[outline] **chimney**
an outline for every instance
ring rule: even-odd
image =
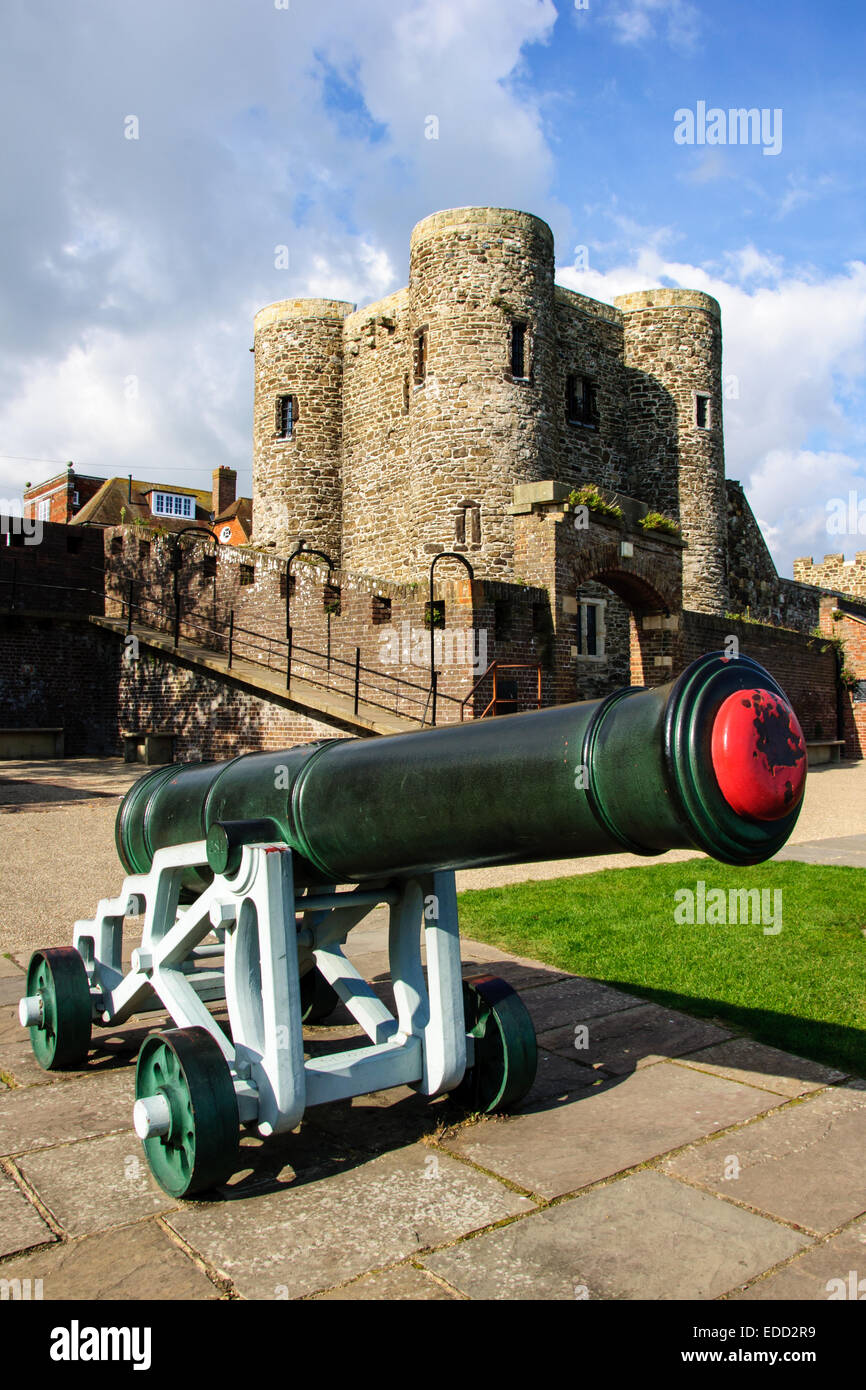
[[[213,471],[212,479],[213,485],[212,502],[214,517],[217,517],[236,500],[236,484],[237,474],[235,470],[225,466],[221,466]]]

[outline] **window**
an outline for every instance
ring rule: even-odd
[[[122,535],[116,535],[111,538],[110,549],[111,554],[116,556],[123,554],[124,544]]]
[[[577,656],[600,658],[604,656],[604,600],[580,600],[577,621]]]
[[[171,517],[194,518],[195,512],[195,500],[193,496],[159,492],[153,492],[152,497],[152,511],[154,515]]]
[[[695,423],[698,428],[710,430],[710,396],[702,394],[696,394],[695,399]]]
[[[78,508],[80,505],[80,496],[78,491],[73,491],[72,496],[72,504],[73,508]]]
[[[527,325],[523,322],[514,322],[511,326],[511,376],[516,379],[526,379],[526,337]]]
[[[323,608],[328,617],[341,615],[341,591],[339,587],[330,583],[326,583],[323,589]]]
[[[481,536],[480,505],[473,503],[465,503],[460,506],[455,518],[455,541],[464,544],[468,542],[473,545],[480,545]]]
[[[239,583],[240,587],[245,587],[252,586],[255,582],[255,569],[253,565],[243,564],[239,566]]]
[[[392,612],[392,599],[379,595],[375,595],[372,600],[372,621],[374,625],[390,624]]]
[[[149,541],[139,540],[138,555],[139,560],[149,560],[151,551],[151,544]]]
[[[215,556],[211,555],[205,555],[202,560],[202,575],[204,579],[215,578],[217,573],[217,561]]]
[[[424,617],[424,625],[426,629],[435,628],[445,628],[445,600],[434,600],[432,604],[428,600],[425,604]]]
[[[568,375],[566,382],[566,415],[569,423],[598,426],[598,414],[595,384],[587,377],[576,375]]]
[[[416,331],[414,342],[414,380],[416,385],[422,385],[426,378],[428,343],[427,329],[425,327]]]
[[[292,438],[293,426],[297,416],[294,396],[287,395],[277,398],[276,423],[276,433],[278,438],[287,439]]]
[[[37,520],[44,522],[50,521],[50,499],[44,499],[37,502]]]
[[[402,413],[407,416],[409,412],[410,391],[409,382],[409,374],[405,373],[403,381],[403,394]]]

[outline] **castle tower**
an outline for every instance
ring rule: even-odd
[[[549,441],[555,373],[554,264],[553,235],[545,222],[529,214],[506,209],[470,207],[439,212],[418,223],[412,232],[408,305],[412,355],[408,368],[410,530],[407,539],[406,566],[415,577],[441,549],[463,551],[479,573],[508,578],[513,564],[512,500],[514,484],[550,477]]]
[[[721,315],[717,300],[699,291],[665,288],[620,296],[614,301],[624,318],[624,360],[628,385],[633,495],[678,518],[687,547],[683,555],[683,601],[686,608],[709,613],[725,613],[727,606],[726,544],[726,505],[722,416]]]
[[[258,546],[274,546],[279,553],[287,555],[301,537],[339,562],[341,538],[341,451],[344,318],[355,309],[349,302],[319,299],[299,299],[276,302],[255,315],[255,377],[253,459],[254,543]]]

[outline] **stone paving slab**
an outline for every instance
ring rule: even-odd
[[[20,999],[25,992],[26,977],[23,972],[16,970],[15,973],[0,978],[0,1008],[15,1006],[16,1010]]]
[[[17,1160],[18,1167],[63,1231],[70,1236],[88,1235],[175,1208],[179,1204],[162,1191],[151,1175],[140,1141],[131,1129],[123,1133],[38,1151]]]
[[[866,834],[838,836],[805,841],[787,845],[773,857],[779,860],[794,860],[800,862],[858,867],[866,867]]]
[[[459,1294],[447,1289],[428,1273],[411,1265],[402,1265],[394,1269],[363,1277],[351,1284],[315,1296],[315,1301],[462,1301]]]
[[[332,1176],[329,1180],[237,1201],[191,1204],[165,1218],[170,1226],[209,1262],[230,1278],[244,1297],[262,1299],[281,1297],[295,1298],[327,1289],[335,1285],[532,1208],[532,1202],[452,1158],[419,1144],[379,1157]]]
[[[444,1122],[453,1123],[458,1112],[446,1097],[430,1100],[404,1085],[393,1090],[378,1092],[312,1108],[306,1113],[302,1130],[308,1126],[326,1131],[341,1142],[363,1152],[377,1152],[404,1147],[434,1133],[438,1125]]]
[[[6,1173],[0,1172],[0,1257],[47,1242],[57,1239],[36,1209],[13,1180]],[[5,1264],[0,1271],[5,1276]]]
[[[573,1027],[589,1018],[597,1019],[607,1014],[646,1005],[644,1001],[596,980],[567,976],[551,983],[545,983],[533,988],[525,988],[522,997],[537,1032],[549,1034],[555,1030],[569,1029],[573,1048]]]
[[[134,1068],[123,1068],[97,1076],[58,1082],[54,1084],[12,1089],[0,1094],[0,1152],[7,1155],[26,1152],[131,1128],[132,1107],[134,1100]]]
[[[866,1183],[864,1179],[864,1154],[866,1150],[866,1092],[847,1088],[837,1088],[788,1105],[779,1112],[722,1139],[690,1149],[664,1162],[664,1170],[784,1221],[788,1221],[817,1234],[827,1234],[866,1211]],[[726,1179],[725,1172],[735,1172],[731,1158],[739,1165],[739,1176]]]
[[[585,1016],[562,1028],[538,1032],[539,1045],[563,1055],[575,1056],[589,1067],[602,1067],[609,1073],[620,1075],[731,1038],[730,1032],[706,1020],[697,1019],[651,1003],[640,1003],[634,1007],[595,1017]],[[575,1024],[585,1024],[587,1031],[587,1046],[575,1051]]]
[[[42,1279],[42,1298],[46,1301],[70,1300],[80,1304],[114,1300],[166,1301],[219,1299],[224,1296],[218,1288],[154,1221],[145,1222],[51,1247],[10,1261],[0,1266],[2,1278]]]
[[[72,1078],[93,1076],[123,1067],[134,1071],[135,1058],[142,1042],[149,1032],[160,1025],[159,1020],[145,1024],[134,1020],[118,1028],[94,1031],[93,1049],[83,1067],[56,1072],[45,1071],[34,1058],[27,1030],[20,1027],[16,1008],[0,1008],[0,1070],[12,1077],[15,1084],[21,1086],[62,1084]]]
[[[732,1301],[790,1300],[795,1301],[862,1301],[866,1296],[866,1220],[861,1220],[828,1240],[813,1246],[781,1269],[730,1295]]]
[[[777,1096],[666,1062],[636,1071],[623,1079],[580,1093],[563,1104],[506,1119],[491,1119],[462,1129],[442,1141],[446,1148],[527,1190],[547,1198],[559,1196],[648,1161],[713,1132],[748,1120],[777,1104]]]
[[[677,1183],[655,1172],[641,1172],[446,1250],[423,1257],[423,1264],[472,1299],[522,1300],[645,1299],[654,1300],[711,1299],[807,1245],[807,1237]]]
[[[781,1094],[793,1098],[845,1081],[846,1073],[741,1036],[681,1057],[680,1062],[717,1075]]]

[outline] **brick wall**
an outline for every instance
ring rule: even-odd
[[[830,644],[797,633],[762,625],[685,611],[678,643],[676,671],[706,652],[725,650],[727,638],[737,636],[740,653],[756,660],[775,677],[788,697],[803,729],[806,739],[837,737],[837,690],[835,654]],[[845,757],[857,758],[862,756],[859,745],[852,739],[846,739]]]
[[[176,734],[175,760],[223,759],[245,752],[288,747],[322,737],[347,737],[347,730],[315,718],[296,704],[262,699],[237,682],[201,672],[140,645],[136,659],[121,637],[80,619],[19,614],[0,614],[0,727],[63,727],[66,757],[121,755],[123,733],[141,730],[168,731]]]
[[[64,524],[40,523],[13,517],[0,519],[0,609],[20,609],[100,614],[104,609],[104,543],[101,529],[94,527],[70,527]]]
[[[294,560],[289,608],[293,633],[292,674],[349,694],[353,688],[356,647],[361,651],[361,696],[392,712],[420,719],[427,702],[430,682],[430,630],[427,621],[428,583],[393,583],[345,571],[328,572],[325,564]],[[550,608],[547,591],[530,585],[477,581],[472,586],[454,562],[442,561],[435,573],[435,600],[444,607],[444,631],[434,631],[434,652],[439,676],[437,722],[454,722],[460,719],[460,705],[493,659],[511,663],[547,663],[549,625],[541,621],[538,607]],[[286,658],[286,558],[200,542],[190,538],[183,545],[179,577],[182,615],[181,635],[226,652],[229,615],[234,612],[233,654],[285,671]],[[172,541],[154,534],[145,538],[133,527],[116,527],[106,533],[109,613],[120,615],[132,581],[136,616],[166,632],[173,631]],[[530,671],[508,675],[519,682],[523,706],[534,700],[538,677]],[[492,694],[489,680],[467,706],[467,713],[480,712]],[[552,680],[545,675],[545,702],[552,700]],[[328,650],[331,656],[330,673],[325,670]]]
[[[0,614],[0,725],[11,728],[62,727],[65,731],[65,756],[115,756],[118,752],[118,692],[122,649],[119,641],[86,622],[72,617],[37,615],[26,613]]]

